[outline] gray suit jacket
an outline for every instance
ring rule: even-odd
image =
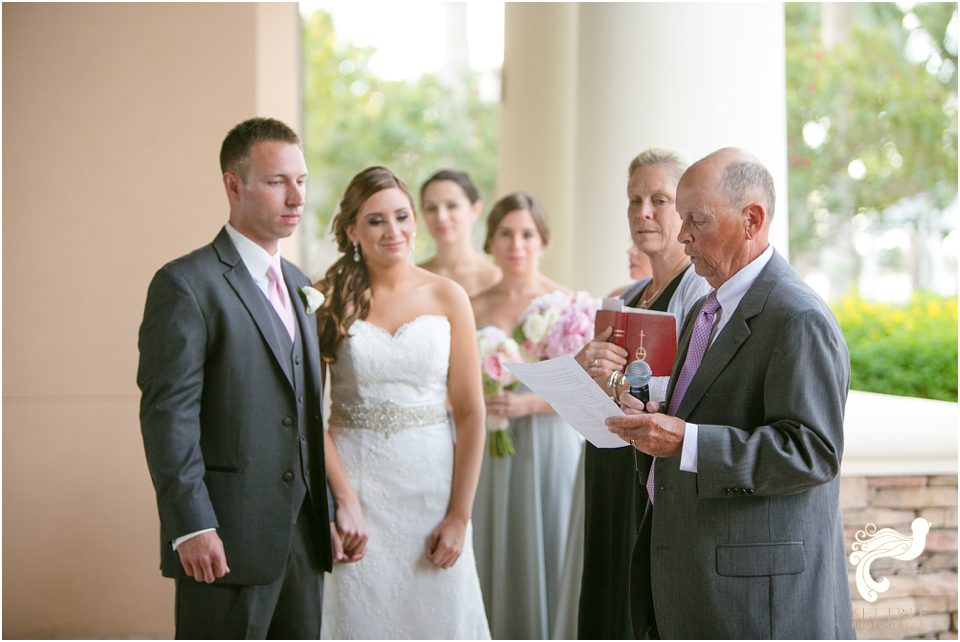
[[[843,443],[843,415],[849,384],[849,357],[841,330],[828,307],[800,278],[779,254],[774,254],[706,354],[679,407],[677,416],[698,425],[698,473],[681,472],[679,457],[656,460],[656,489],[651,538],[651,582],[657,622],[661,638],[855,638],[847,577],[843,527],[839,507],[839,474]],[[696,314],[691,314],[682,333],[672,380],[676,379],[686,355]]]
[[[305,479],[320,528],[319,552],[325,569],[331,567],[323,446],[320,367],[314,316],[306,316],[298,288],[310,282],[294,265],[284,260],[282,268],[303,343],[304,364],[292,365],[278,338],[270,304],[251,277],[225,230],[221,230],[213,243],[167,264],[156,273],[149,287],[139,338],[140,358],[137,381],[142,393],[140,419],[147,461],[156,494],[160,518],[161,569],[167,577],[185,578],[178,554],[170,548],[173,539],[204,528],[215,527],[223,541],[231,572],[217,582],[235,584],[266,584],[278,578],[287,559],[299,497],[294,485],[301,479],[298,405],[290,367],[304,367],[304,411],[309,462]]]

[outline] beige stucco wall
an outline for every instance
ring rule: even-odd
[[[217,162],[220,141],[231,126],[252,115],[273,115],[298,126],[300,118],[299,31],[296,4],[3,4],[3,633],[5,637],[155,637],[173,634],[173,583],[159,577],[156,510],[139,437],[136,339],[147,285],[154,271],[165,262],[210,240],[227,216]],[[296,257],[295,242],[283,252]]]

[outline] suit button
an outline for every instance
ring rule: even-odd
[[[293,424],[293,420],[290,416],[286,417],[282,420],[282,424],[285,426],[290,426]]]
[[[300,357],[298,356],[294,359],[295,365],[300,365],[301,361]]]
[[[755,491],[753,490],[755,489],[747,489],[747,494],[749,495],[753,495]]]
[[[302,404],[303,402],[303,396],[298,396],[298,403]]]
[[[293,481],[294,477],[294,476],[293,472],[289,471],[288,471],[283,474],[283,480],[289,482]]]
[[[299,440],[300,438],[300,441],[305,443],[306,441],[306,439],[304,435],[300,435]]]

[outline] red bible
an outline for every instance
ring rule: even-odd
[[[595,321],[595,336],[612,326],[613,332],[608,341],[625,348],[628,352],[628,363],[641,358],[650,365],[653,376],[671,376],[677,348],[676,317],[672,313],[653,311],[622,306],[621,310],[601,309],[597,311]],[[604,301],[604,305],[608,305],[609,299]]]

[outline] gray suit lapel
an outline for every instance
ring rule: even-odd
[[[285,355],[275,329],[275,324],[270,317],[276,313],[269,308],[269,303],[254,281],[224,228],[214,240],[213,245],[221,261],[232,268],[223,275],[239,298],[253,319],[260,333],[291,386],[293,387],[292,373],[290,371],[290,354]]]
[[[683,418],[688,417],[712,384],[729,364],[742,346],[751,336],[748,320],[760,314],[770,290],[782,276],[787,265],[783,258],[775,251],[770,260],[745,295],[731,318],[708,349],[677,410],[677,416]],[[685,359],[693,324],[691,321],[684,333],[683,342],[683,358]],[[678,358],[671,381],[671,389],[682,367],[682,362]],[[701,304],[697,309],[698,315]]]

